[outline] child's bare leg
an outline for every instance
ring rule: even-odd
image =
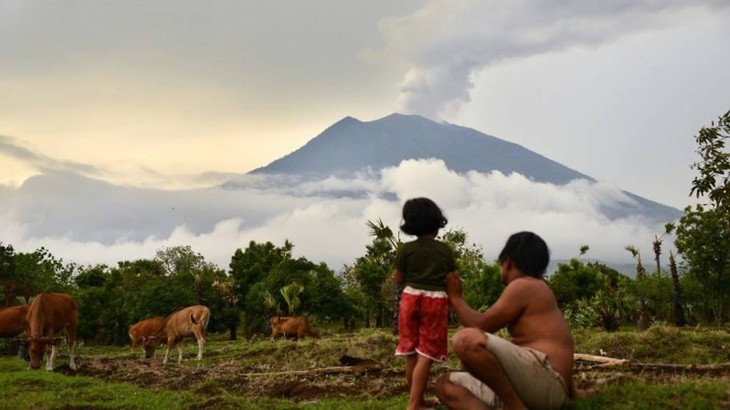
[[[410,389],[410,395],[409,402],[407,406],[407,410],[413,410],[422,408],[423,402],[423,398],[429,378],[432,362],[429,358],[419,355],[414,355],[417,356],[416,364],[413,370]]]
[[[416,365],[417,361],[419,355],[414,353],[410,355],[406,356],[405,375],[406,380],[409,391],[411,390],[412,383],[412,379],[413,371]]]

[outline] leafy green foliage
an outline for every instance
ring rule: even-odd
[[[30,289],[33,295],[46,291],[67,292],[73,287],[72,277],[77,267],[73,264],[64,264],[62,259],[57,259],[46,249],[42,247],[35,251],[30,253],[18,253],[14,256],[16,275],[20,281]]]
[[[15,279],[15,257],[14,249],[11,244],[5,245],[0,241],[0,279]]]
[[[724,322],[728,316],[726,309],[730,292],[730,236],[723,212],[717,208],[706,209],[703,205],[696,205],[695,208],[687,207],[684,215],[680,220],[677,230],[675,245],[678,251],[683,257],[688,267],[687,275],[694,279],[702,289],[706,296],[696,301],[703,305],[702,309],[708,312],[708,319]]]
[[[475,309],[484,311],[499,298],[504,287],[501,281],[499,264],[495,263],[489,264],[485,262],[482,248],[476,244],[468,244],[467,235],[462,229],[456,230],[447,230],[441,239],[452,247],[456,260],[457,269],[463,281],[463,295],[466,302]]]
[[[725,144],[730,135],[730,110],[709,127],[703,127],[695,138],[698,146],[697,152],[702,160],[693,164],[692,168],[699,171],[699,175],[693,179],[690,195],[702,196],[707,195],[714,206],[724,217],[726,222],[730,224],[730,154],[727,150]]]
[[[559,306],[563,311],[570,324],[574,327],[588,327],[600,324],[605,330],[612,331],[617,329],[622,321],[630,320],[635,309],[634,297],[635,289],[630,278],[603,264],[595,262],[585,264],[574,258],[566,264],[558,264],[558,270],[547,279],[548,283],[555,295]]]

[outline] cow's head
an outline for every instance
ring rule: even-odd
[[[149,359],[153,357],[156,349],[160,342],[159,338],[152,336],[142,338],[142,345],[144,349],[145,353],[145,359]]]
[[[28,349],[29,355],[30,369],[39,369],[41,365],[41,361],[48,344],[47,338],[31,338]]]

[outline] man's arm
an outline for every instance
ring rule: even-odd
[[[448,295],[451,306],[460,323],[466,327],[475,327],[487,332],[493,333],[502,328],[514,323],[520,316],[524,308],[524,298],[520,298],[518,294],[522,287],[520,281],[516,281],[506,288],[495,304],[482,313],[474,310],[469,306],[463,298],[463,283],[457,272],[452,272],[447,275],[446,282],[446,291]]]

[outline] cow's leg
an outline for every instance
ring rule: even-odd
[[[182,361],[183,354],[182,349],[182,341],[180,341],[177,345],[179,355],[178,359],[178,363],[181,363]]]
[[[67,340],[69,352],[69,366],[72,370],[76,370],[76,367],[74,359],[75,342],[74,339],[71,339]]]
[[[199,362],[202,358],[204,350],[205,342],[205,335],[204,330],[202,331],[199,329],[194,329],[194,331],[193,331],[198,343],[198,354],[197,359]]]
[[[46,370],[51,371],[53,370],[53,365],[55,361],[56,356],[58,355],[59,347],[56,343],[51,346],[51,353],[48,357],[47,363]]]
[[[166,347],[166,352],[163,360],[163,364],[166,364],[168,360],[171,349],[174,344],[174,339],[172,340],[168,339],[168,341]]]
[[[278,332],[278,329],[273,329],[272,332],[271,340],[274,341],[276,336],[277,336]]]
[[[198,354],[197,359],[199,362],[202,358],[204,350],[205,344],[205,340],[206,339],[202,338],[198,340]]]

